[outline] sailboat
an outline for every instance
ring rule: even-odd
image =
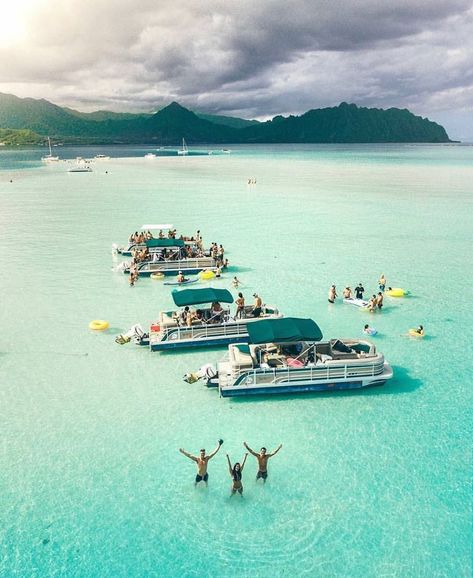
[[[59,161],[59,157],[57,156],[53,156],[52,154],[50,138],[48,136],[49,154],[50,155],[43,156],[41,160],[48,163],[51,162],[55,162]]]
[[[177,152],[178,155],[188,155],[188,148],[184,138],[182,140],[182,149],[179,149]]]

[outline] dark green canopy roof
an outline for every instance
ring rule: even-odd
[[[203,288],[201,289],[187,289],[178,291],[174,289],[172,295],[174,302],[177,306],[195,305],[199,304],[217,302],[232,303],[234,299],[229,291],[226,289]]]
[[[316,323],[311,319],[289,318],[281,318],[277,319],[267,319],[247,324],[249,336],[249,341],[254,344],[290,342],[295,341],[320,341],[323,337],[320,329]]]
[[[177,247],[183,247],[185,244],[182,239],[177,239],[165,238],[161,239],[150,239],[146,240],[146,246],[149,248],[153,248],[158,247],[162,248]]]

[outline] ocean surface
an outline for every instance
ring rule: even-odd
[[[232,147],[232,154],[144,159],[147,147],[56,148],[61,159],[110,153],[112,159],[94,163],[92,174],[68,173],[66,162],[44,167],[39,159],[45,150],[0,150],[1,305],[0,322],[0,577],[265,577],[298,576],[357,577],[471,577],[472,567],[472,251],[473,147],[453,145],[277,146]],[[130,289],[126,275],[113,272],[112,242],[123,243],[142,223],[169,222],[186,235],[201,229],[205,243],[223,243],[232,269],[213,286],[230,288],[232,275],[237,275],[247,302],[255,290],[286,315],[313,317],[327,337],[358,337],[367,321],[380,331],[373,340],[394,367],[395,377],[383,387],[346,393],[223,399],[200,383],[186,384],[182,375],[221,358],[225,349],[202,349],[188,353],[154,353],[131,344],[117,346],[114,337],[138,321],[146,326],[172,304],[170,288],[146,278]],[[370,296],[383,272],[389,285],[411,291],[406,299],[386,299],[384,310],[371,315],[341,302],[329,305],[326,293],[333,282],[340,291],[361,281]],[[250,454],[243,476],[244,497],[231,497],[225,452],[235,461],[244,458],[243,441],[255,448],[284,446],[270,462],[266,486],[255,483],[256,461]],[[195,464],[178,452],[180,446],[195,454],[202,446],[211,451],[220,437],[226,441],[209,466],[209,488],[194,488]],[[92,319],[109,320],[110,330],[95,334],[87,328]],[[410,339],[405,332],[422,323],[426,338]]]

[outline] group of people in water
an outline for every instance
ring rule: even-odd
[[[242,462],[237,462],[232,465],[229,455],[226,454],[228,470],[231,480],[231,496],[238,494],[243,495],[243,485],[242,476],[248,454],[248,452],[256,458],[258,466],[256,480],[263,480],[264,484],[268,476],[268,460],[280,451],[282,443],[272,452],[268,452],[266,448],[262,447],[259,452],[251,449],[245,441],[243,445],[247,451],[244,456]],[[195,486],[202,482],[207,486],[209,477],[208,470],[208,462],[218,453],[224,441],[220,439],[216,448],[210,454],[206,454],[206,449],[201,449],[198,456],[192,454],[181,448],[178,451],[196,463],[197,467],[197,472],[194,484]]]
[[[373,312],[377,310],[381,311],[384,304],[384,295],[387,283],[384,273],[382,273],[378,281],[379,291],[371,296],[363,305],[368,311]],[[352,299],[363,300],[365,290],[362,283],[360,282],[353,291],[350,286],[346,286],[342,293],[343,299]],[[328,292],[328,302],[334,304],[338,296],[335,284],[332,284]],[[367,324],[365,324],[363,332],[368,335],[375,335],[378,331]],[[422,325],[420,325],[415,329],[410,330],[410,334],[415,333],[420,336],[424,336],[424,329]],[[388,287],[387,290],[391,291],[392,287]]]

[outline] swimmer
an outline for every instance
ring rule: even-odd
[[[239,284],[241,284],[241,282],[235,275],[232,281],[232,284],[234,288],[238,288]]]
[[[379,291],[377,296],[376,299],[376,304],[379,310],[381,310],[383,306],[383,292],[381,291]]]
[[[351,292],[351,288],[347,286],[344,290],[343,293],[344,300],[345,299],[351,299],[352,295]]]
[[[248,454],[246,452],[243,461],[241,464],[238,462],[232,467],[230,459],[228,454],[226,454],[230,476],[231,476],[232,480],[231,496],[238,492],[242,498],[243,494],[242,474]]]
[[[207,468],[209,460],[216,455],[220,448],[223,443],[223,439],[219,439],[217,448],[213,452],[207,455],[205,449],[201,449],[199,457],[193,455],[189,453],[182,448],[179,449],[180,453],[181,453],[193,461],[197,463],[197,474],[195,480],[195,487],[199,482],[204,481],[205,485],[208,486],[208,475]]]
[[[263,479],[263,483],[265,483],[268,475],[267,468],[268,459],[276,454],[282,448],[282,444],[279,445],[277,449],[270,453],[268,453],[265,447],[261,447],[260,454],[251,449],[245,441],[243,444],[246,449],[254,456],[255,456],[258,462],[258,471],[256,476],[256,480]]]
[[[422,336],[424,335],[424,329],[422,325],[419,325],[417,329],[416,327],[415,331],[414,329],[415,333],[416,333]]]
[[[377,306],[377,299],[376,295],[373,294],[373,295],[370,299],[368,304],[367,307],[370,312],[374,312]]]
[[[368,335],[375,335],[377,332],[377,330],[371,327],[367,324],[366,323],[362,332]]]
[[[363,299],[363,294],[365,290],[361,282],[360,282],[356,288],[355,289],[355,294],[357,299]]]
[[[334,285],[332,285],[329,290],[328,295],[328,301],[333,304],[338,295],[337,296],[336,290],[336,286]]]

